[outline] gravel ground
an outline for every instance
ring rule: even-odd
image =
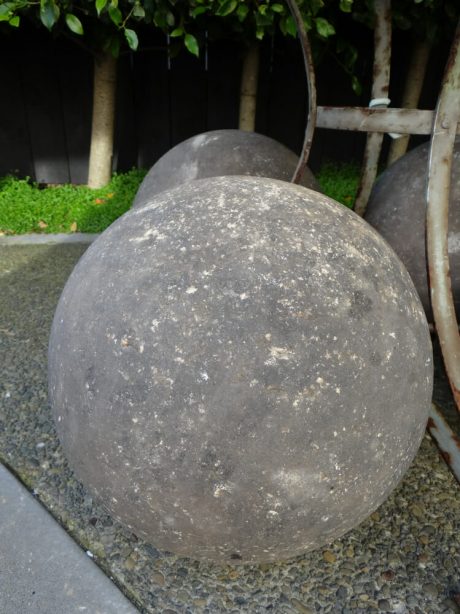
[[[49,329],[58,298],[67,277],[86,246],[68,245],[7,246],[0,249],[0,351],[2,370],[0,381],[0,459],[28,486],[85,550],[89,550],[99,564],[143,612],[180,613],[290,613],[337,612],[460,613],[460,490],[427,435],[410,470],[389,500],[357,528],[327,547],[281,564],[244,567],[214,566],[176,557],[140,540],[109,517],[76,480],[67,465],[57,439],[47,401],[46,356]],[[435,397],[447,407],[448,418],[460,433],[460,426],[441,371],[437,378]]]

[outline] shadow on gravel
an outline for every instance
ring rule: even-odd
[[[138,605],[142,612],[169,614],[260,614],[270,612],[277,614],[400,612],[422,614],[460,612],[460,490],[427,436],[412,466],[399,486],[385,503],[361,525],[327,547],[281,564],[244,567],[215,566],[176,557],[160,551],[139,539],[108,516],[75,479],[66,462],[56,436],[47,400],[47,352],[48,336],[56,304],[67,277],[87,246],[78,245],[0,247],[0,459],[8,464],[85,549],[90,550],[99,564]],[[456,415],[437,359],[438,373],[435,396],[442,405],[447,406],[450,419],[455,422]]]

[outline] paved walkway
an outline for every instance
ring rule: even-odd
[[[85,612],[89,614],[135,614],[137,610],[110,580],[72,539],[44,508],[4,466],[0,464],[0,613],[5,614],[69,614]]]

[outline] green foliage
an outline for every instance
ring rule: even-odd
[[[23,15],[37,20],[50,30],[64,29],[82,38],[94,52],[109,51],[116,57],[125,44],[133,51],[139,47],[138,33],[141,25],[153,26],[161,29],[175,39],[174,50],[183,47],[198,57],[206,36],[211,40],[225,36],[231,36],[247,43],[274,33],[278,29],[285,35],[296,37],[296,26],[285,0],[16,0],[0,1],[0,21],[17,28]],[[313,47],[316,64],[325,53],[332,54],[348,74],[354,91],[359,94],[362,87],[355,74],[357,55],[356,46],[349,33],[351,22],[356,21],[372,29],[375,21],[374,8],[375,0],[296,0]],[[399,0],[392,3],[393,26],[407,31],[413,36],[435,42],[443,36],[450,36],[459,14],[460,0]]]
[[[107,186],[96,190],[83,186],[65,185],[42,188],[26,179],[18,179],[10,176],[0,179],[0,234],[50,233],[101,232],[115,220],[129,209],[141,182],[145,175],[145,170],[133,170],[127,173],[115,175]],[[359,180],[359,169],[357,165],[328,163],[318,171],[317,178],[325,194],[347,206],[352,208]]]
[[[130,207],[140,183],[146,171],[134,170],[127,173],[115,175],[106,187],[95,190],[84,186],[66,185],[42,188],[26,180],[9,177],[0,180],[0,233],[5,234],[44,233],[101,232]]]
[[[316,176],[317,179],[322,189],[326,195],[341,203],[349,208],[353,207],[359,183],[360,173],[360,169],[358,165],[351,163],[347,163],[339,164],[331,162],[323,164]]]

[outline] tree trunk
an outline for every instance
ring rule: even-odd
[[[417,108],[423,84],[428,60],[431,47],[427,41],[416,41],[413,47],[402,99],[402,108],[415,109]],[[394,162],[406,153],[410,137],[410,135],[404,135],[392,141],[390,148],[387,164],[388,166]]]
[[[255,123],[257,99],[257,90],[258,80],[260,47],[258,42],[253,42],[249,48],[245,56],[243,63],[240,92],[239,129],[246,131],[255,131]]]
[[[109,51],[95,58],[94,67],[94,81],[91,140],[88,181],[88,187],[97,188],[104,186],[110,181],[112,172],[113,143],[114,131],[115,107],[116,76],[117,62]]]

